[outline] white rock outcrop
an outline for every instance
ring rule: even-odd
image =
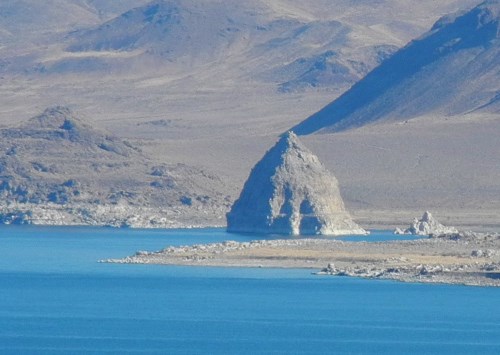
[[[270,234],[305,235],[331,235],[368,234],[365,230],[354,223],[345,208],[339,191],[337,179],[324,167],[316,156],[304,146],[293,132],[287,132],[264,156],[253,169],[243,189],[239,198],[233,205],[231,210],[227,215],[228,232],[252,232]]]
[[[453,233],[458,233],[457,228],[445,226],[439,223],[432,215],[429,211],[425,211],[421,219],[415,218],[411,226],[403,231],[400,228],[396,229],[395,234],[403,234],[426,235],[439,235]]]

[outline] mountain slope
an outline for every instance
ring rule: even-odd
[[[291,125],[294,120],[275,104],[285,98],[291,100],[284,106],[304,117],[329,100],[327,95],[338,95],[376,66],[389,54],[428,27],[438,15],[474,3],[478,0],[411,1],[407,0],[342,0],[338,1],[260,0],[243,1],[144,0],[112,2],[101,0],[51,0],[42,4],[34,0],[4,1],[13,11],[0,12],[0,32],[11,37],[0,46],[0,73],[6,80],[0,89],[5,108],[0,114],[0,121],[27,112],[34,115],[40,108],[62,103],[88,113],[98,120],[114,116],[142,117],[166,115],[188,119],[197,115],[207,106],[203,102],[205,94],[219,111],[214,117],[229,115],[246,122],[249,109],[254,103],[244,104],[253,96],[259,104],[266,98],[265,112],[254,115],[273,117],[276,133]],[[296,94],[304,94],[305,104],[296,104]],[[171,105],[169,97],[187,95]],[[131,90],[135,90],[131,99],[121,100]],[[230,113],[227,106],[242,108]],[[175,111],[181,101],[187,105]],[[123,125],[108,128],[121,130]]]
[[[62,44],[61,59],[57,60],[56,51],[51,47],[51,55],[38,63],[37,70],[46,73],[60,74],[87,70],[106,72],[119,69],[145,70],[153,65],[156,69],[166,66],[171,70],[211,65],[215,62],[219,63],[217,77],[231,73],[230,80],[234,80],[236,75],[244,75],[246,80],[258,78],[267,83],[276,83],[281,92],[294,92],[306,89],[330,88],[341,91],[358,80],[417,31],[422,18],[406,18],[385,23],[383,7],[418,7],[435,9],[435,5],[424,4],[419,6],[397,3],[393,0],[384,0],[383,4],[345,0],[333,3],[320,1],[304,4],[295,0],[280,1],[256,0],[245,2],[233,0],[200,2],[192,0],[155,0],[148,3],[138,2],[134,8],[95,26],[80,27],[58,42]],[[84,3],[88,9],[100,14],[103,8],[102,2],[86,0],[72,0],[75,4]],[[457,1],[449,0],[436,8],[447,8]],[[371,17],[362,16],[369,11]],[[333,51],[335,56],[327,55]]]
[[[215,56],[224,47],[229,46],[236,37],[237,33],[244,30],[245,19],[238,19],[240,27],[236,27],[232,25],[233,20],[224,12],[236,12],[222,3],[204,6],[191,2],[155,0],[143,6],[134,8],[107,22],[93,29],[79,31],[71,34],[72,44],[67,48],[71,51],[126,51],[139,50],[165,57],[170,60],[176,60],[180,57],[187,55],[193,55],[196,50],[201,59],[207,56]],[[219,21],[214,23],[214,18]]]
[[[177,66],[198,66],[220,61],[221,65],[238,65],[241,69],[250,70],[248,74],[268,82],[277,81],[291,91],[309,86],[344,86],[355,81],[365,74],[365,68],[371,68],[379,63],[379,53],[369,45],[353,59],[354,51],[347,49],[352,41],[349,37],[353,29],[350,24],[328,19],[317,19],[303,14],[298,16],[295,12],[285,14],[277,12],[275,5],[268,1],[241,2],[233,0],[204,2],[171,0],[155,0],[145,5],[134,8],[96,27],[70,33],[67,49],[70,53],[101,52],[126,52],[135,58],[153,58],[158,65],[173,64]],[[329,58],[334,67],[319,67],[316,63],[331,49],[337,49],[336,58]],[[338,78],[330,79],[340,66],[344,71]],[[306,62],[295,66],[293,61]],[[287,69],[286,65],[292,65],[294,69]],[[224,71],[231,69],[227,66]]]
[[[500,59],[499,0],[492,0],[483,3],[468,12],[446,17],[437,22],[431,31],[417,40],[413,41],[384,62],[335,101],[293,128],[297,133],[302,135],[320,131],[337,131],[362,126],[370,123],[391,120],[403,120],[432,113],[448,115],[462,114],[477,110],[498,111],[498,99],[500,91]]]

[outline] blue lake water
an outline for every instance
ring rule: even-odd
[[[500,354],[500,289],[443,285],[410,284],[312,275],[309,270],[250,269],[101,264],[96,260],[126,256],[138,250],[157,250],[166,246],[213,242],[230,239],[245,241],[258,238],[250,235],[230,235],[221,230],[123,230],[102,228],[62,227],[0,226],[0,353],[72,354],[87,353],[231,354],[252,354],[261,353],[284,354]],[[376,232],[371,237],[382,239],[395,238],[388,233]]]

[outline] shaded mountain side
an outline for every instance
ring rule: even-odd
[[[361,126],[371,123],[389,120],[406,120],[413,117],[434,113],[453,115],[479,110],[495,110],[495,105],[500,89],[500,73],[498,69],[500,62],[499,18],[500,4],[498,0],[489,0],[467,12],[445,17],[436,23],[430,32],[418,39],[411,42],[380,65],[335,101],[297,125],[292,129],[300,135],[308,134],[319,131],[338,131]]]
[[[83,26],[93,25],[99,22],[98,16],[89,8],[71,0],[46,0],[42,2],[37,0],[18,0],[14,1],[4,1],[0,2],[0,30],[0,38],[3,39],[3,44],[16,41],[19,37],[40,38],[40,34],[62,31],[72,28],[75,23],[79,23]]]
[[[10,204],[17,208],[22,204],[43,205],[52,204],[74,208],[83,204],[98,206],[115,205],[144,208],[182,208],[187,215],[191,209],[194,215],[201,208],[205,208],[214,214],[210,218],[222,217],[229,203],[224,191],[227,190],[227,184],[215,175],[200,169],[182,164],[162,164],[149,158],[136,146],[128,142],[95,129],[75,116],[70,110],[64,107],[53,107],[15,128],[0,129],[0,195],[5,203]]]

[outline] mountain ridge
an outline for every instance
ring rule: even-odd
[[[397,120],[403,120],[437,110],[445,111],[442,107],[449,105],[448,112],[455,110],[454,114],[472,111],[478,107],[494,103],[500,89],[497,81],[500,77],[497,70],[499,47],[499,1],[490,0],[464,13],[448,16],[437,22],[428,33],[410,43],[376,68],[344,94],[324,108],[292,128],[300,135],[308,134],[319,131],[338,131],[357,127],[377,121],[391,119],[383,117],[392,115]],[[467,103],[455,98],[466,85],[476,85],[472,99]],[[466,77],[467,69],[480,67],[483,71],[478,74],[471,73]],[[446,86],[439,85],[447,80],[453,80]],[[426,101],[428,105],[419,105],[421,101]],[[424,89],[430,91],[422,95]],[[473,101],[476,96],[479,103]],[[473,61],[480,61],[479,65]],[[479,97],[482,93],[485,97]]]

